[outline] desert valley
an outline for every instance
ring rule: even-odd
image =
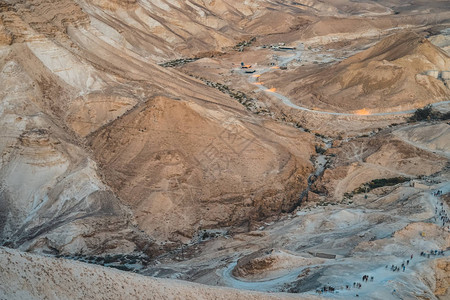
[[[445,0],[302,0],[294,1],[260,0],[2,0],[0,10],[0,299],[450,299],[450,2]]]

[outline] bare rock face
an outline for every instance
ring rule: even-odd
[[[418,124],[411,128],[401,129],[394,132],[394,134],[404,141],[421,149],[427,149],[434,152],[445,156],[449,156],[450,142],[450,125],[447,123],[443,123],[439,124],[430,125]]]
[[[114,11],[118,9],[132,9],[137,7],[137,1],[135,0],[127,0],[123,1],[117,0],[93,0],[87,2],[91,2],[95,5],[103,9]]]
[[[86,136],[100,127],[107,124],[134,107],[137,103],[139,101],[135,98],[118,95],[106,95],[98,92],[81,96],[73,100],[67,113],[66,122],[76,134],[82,137]]]
[[[435,297],[440,300],[448,299],[450,295],[450,288],[449,290],[450,282],[450,261],[448,257],[438,258],[434,260],[429,262],[422,267],[420,279],[426,286],[430,288]]]
[[[119,200],[97,174],[97,164],[89,155],[80,142],[55,115],[59,114],[65,105],[64,101],[72,95],[73,90],[63,83],[64,79],[74,84],[76,77],[63,72],[62,77],[56,78],[46,72],[36,57],[31,54],[24,43],[17,40],[18,44],[14,44],[9,48],[3,48],[0,63],[0,108],[0,121],[2,132],[0,139],[0,149],[1,153],[0,168],[1,187],[0,192],[0,236],[1,244],[29,251],[46,252],[57,254],[96,254],[147,251],[153,241],[134,227],[132,213]],[[37,55],[52,67],[57,67],[40,55],[46,47],[33,48]]]

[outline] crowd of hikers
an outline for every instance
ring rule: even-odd
[[[435,217],[436,221],[438,221],[442,222],[442,226],[444,227],[447,226],[448,223],[450,223],[450,219],[447,212],[446,211],[443,206],[443,203],[440,203],[441,208],[439,210],[436,206],[435,211]],[[450,229],[450,226],[447,228]]]
[[[429,253],[425,252],[421,252],[420,255],[427,258],[430,258],[430,256],[442,255],[442,256],[444,255],[444,251],[442,250],[430,250]]]
[[[347,285],[338,287],[334,287],[329,285],[324,286],[321,288],[316,290],[316,293],[320,294],[327,293],[334,293],[338,290],[342,290],[361,289],[362,285],[360,282],[353,282],[353,285]],[[440,205],[440,209],[435,208],[435,219],[441,221],[443,226],[445,227],[447,223],[450,223],[450,219],[444,207],[443,203],[441,201]],[[392,264],[391,266],[387,265],[386,264],[385,269],[390,269],[393,272],[405,272],[406,268],[407,268],[414,257],[412,253],[409,258],[403,261],[400,266]],[[420,254],[421,257],[429,258],[432,256],[444,255],[444,250],[432,250],[428,251],[422,251]],[[364,275],[362,277],[362,282],[373,282],[374,276]],[[438,197],[442,195],[442,190],[437,191],[432,193],[434,196]],[[359,295],[357,294],[354,296],[359,297]],[[392,293],[396,293],[395,289]],[[448,228],[450,229],[450,225]]]
[[[353,282],[353,285],[348,285],[336,287],[330,285],[326,285],[321,288],[316,290],[316,294],[330,293],[334,293],[339,291],[337,290],[342,290],[361,289],[363,283],[357,282]],[[408,259],[404,260],[400,266],[392,264],[389,269],[394,272],[401,272],[399,271],[405,272],[407,267],[413,259],[414,255],[412,253]],[[428,252],[421,252],[419,256],[430,258],[430,255],[444,255],[444,250],[431,250]],[[374,276],[366,275],[362,275],[362,282],[374,282]],[[387,269],[390,267],[386,264],[385,269]],[[359,295],[357,294],[354,296],[359,297]]]
[[[324,286],[321,288],[316,290],[316,293],[321,294],[326,293],[328,292],[333,293],[337,290],[351,290],[352,288],[355,289],[360,289],[362,286],[363,285],[359,282],[353,282],[353,286],[349,285],[342,286],[338,287],[334,287],[329,285]],[[365,282],[373,282],[374,278],[374,276],[364,275],[362,277],[362,281]]]

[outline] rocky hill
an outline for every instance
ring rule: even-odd
[[[443,101],[449,98],[450,90],[446,82],[440,78],[440,74],[450,69],[450,57],[443,51],[424,38],[412,32],[403,32],[389,36],[368,49],[357,54],[329,68],[322,67],[316,73],[304,72],[300,69],[287,72],[279,72],[263,76],[262,80],[278,88],[282,92],[304,105],[331,111],[357,112],[361,110],[366,110],[367,114],[385,112],[401,111],[421,107],[429,103]]]

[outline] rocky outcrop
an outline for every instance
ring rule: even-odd
[[[292,254],[282,250],[274,249],[264,249],[250,254],[239,259],[232,271],[233,276],[240,278],[252,279],[265,278],[273,276],[276,276],[277,272],[280,274],[292,269],[316,264],[323,262],[323,259],[313,258],[308,258]]]

